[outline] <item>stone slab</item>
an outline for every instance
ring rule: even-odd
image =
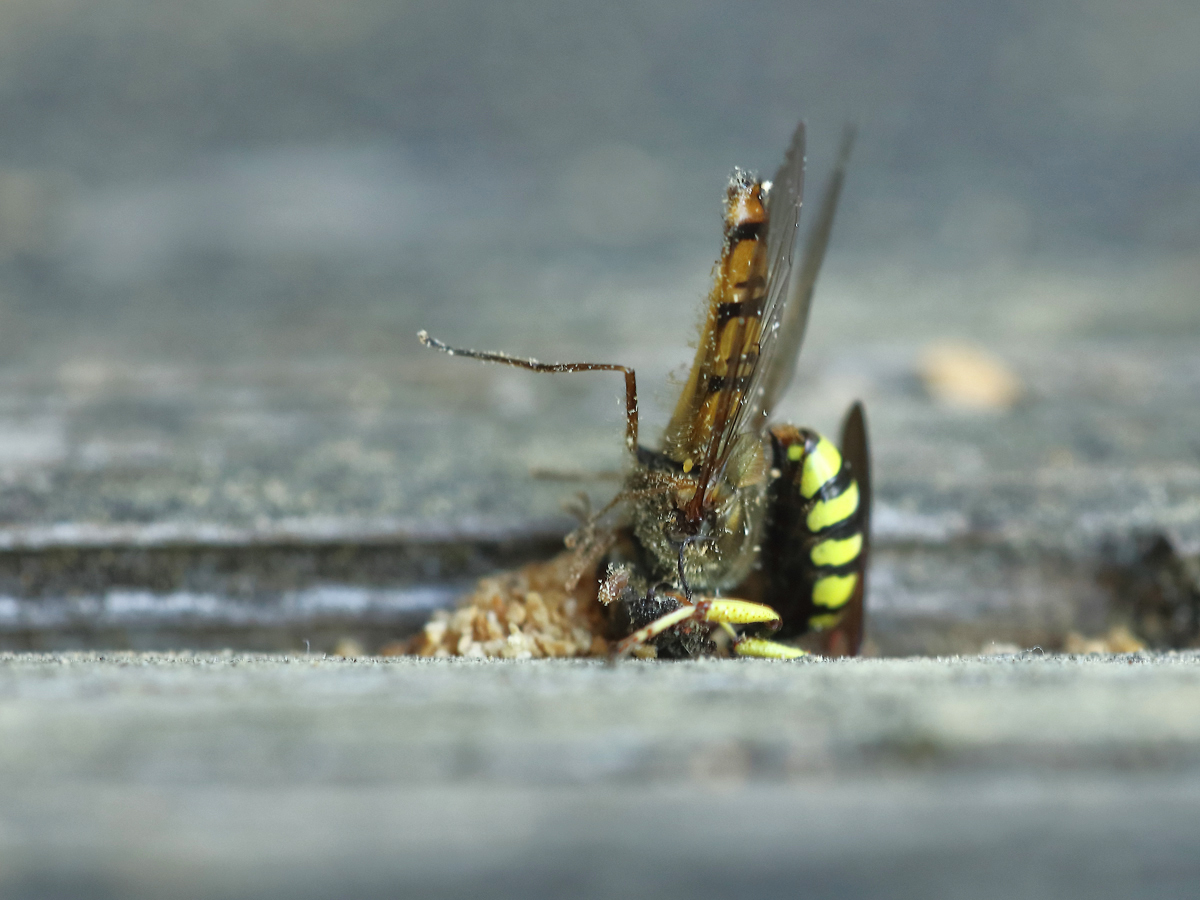
[[[1200,880],[1195,844],[1200,827],[1200,665],[1195,654],[1086,657],[1022,656],[787,664],[717,661],[683,664],[524,663],[124,654],[0,658],[0,762],[0,883],[6,896],[327,896],[331,891],[370,896],[410,892],[439,896],[552,896],[567,891],[587,897],[634,891],[666,896],[805,895],[820,896],[1181,896]]]

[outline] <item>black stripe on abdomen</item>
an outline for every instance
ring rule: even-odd
[[[730,247],[734,246],[738,243],[745,240],[759,240],[766,229],[766,221],[743,221],[729,228],[726,233],[727,240]]]

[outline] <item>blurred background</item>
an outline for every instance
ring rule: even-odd
[[[734,164],[773,172],[797,118],[809,123],[813,175],[823,175],[843,122],[861,130],[815,320],[843,337],[890,335],[908,322],[927,330],[924,304],[939,304],[946,329],[1168,331],[1197,324],[1192,312],[1200,230],[1200,55],[1200,10],[1187,0],[1006,2],[812,3],[574,3],[224,2],[14,0],[0,10],[0,260],[0,340],[5,362],[61,363],[118,355],[153,360],[323,354],[415,355],[412,333],[423,326],[463,341],[518,341],[521,351],[553,352],[567,338],[612,352],[681,316],[694,319],[718,246],[721,184]]]

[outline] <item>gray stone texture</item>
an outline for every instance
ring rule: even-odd
[[[1174,897],[1188,894],[1200,871],[1195,851],[1200,793],[1196,698],[1200,671],[1195,654],[1076,658],[1035,655],[796,663],[708,661],[695,663],[489,662],[129,654],[10,656],[0,659],[3,783],[0,794],[0,887],[6,896],[561,896],[866,896]]]

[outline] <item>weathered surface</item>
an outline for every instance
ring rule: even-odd
[[[907,896],[1173,897],[1200,876],[1195,848],[1200,802],[1200,660],[1194,655],[1073,658],[1039,656],[785,664],[740,661],[685,664],[489,663],[220,656],[216,657],[115,655],[0,658],[0,766],[0,888],[7,897],[396,895],[593,896],[633,893],[673,896]]]
[[[649,440],[673,401],[666,373],[685,363],[719,239],[722,180],[734,163],[772,171],[798,116],[808,116],[815,188],[847,117],[862,125],[798,380],[779,417],[830,430],[854,396],[868,402],[879,498],[872,618],[880,649],[977,648],[988,636],[1051,644],[1067,628],[1102,628],[1115,594],[1098,570],[1139,560],[1139,533],[1164,534],[1180,554],[1200,552],[1195,223],[1195,8],[1181,0],[1158,4],[1165,25],[1129,40],[1124,12],[1105,11],[1078,30],[1070,1],[978,8],[966,19],[944,0],[899,19],[765,3],[732,27],[722,16],[699,17],[686,40],[665,40],[685,17],[668,1],[626,16],[601,9],[564,16],[547,0],[497,12],[345,0],[333,23],[324,4],[32,1],[0,8],[0,110],[7,125],[0,150],[0,647],[326,646],[370,619],[375,642],[393,637],[482,571],[544,553],[570,524],[560,502],[582,485],[600,502],[613,484],[538,480],[530,470],[582,473],[621,466],[619,378],[605,376],[550,379],[432,356],[414,342],[421,327],[448,341],[554,358],[614,360],[638,367]],[[987,414],[959,413],[930,401],[917,376],[923,346],[947,336],[978,341],[1005,363],[1025,390],[1017,406]]]
[[[601,504],[615,488],[612,481],[563,482],[537,476],[620,471],[620,390],[605,377],[556,379],[504,371],[409,349],[396,364],[329,367],[262,363],[233,371],[200,366],[97,368],[81,388],[69,370],[41,380],[14,376],[6,383],[0,534],[0,622],[11,647],[81,646],[79,637],[53,642],[46,629],[107,634],[118,646],[178,646],[157,608],[191,616],[197,629],[228,636],[244,626],[284,629],[244,638],[251,646],[298,646],[304,625],[350,628],[362,612],[392,631],[407,629],[433,603],[444,603],[458,586],[493,567],[547,553],[571,524],[560,504],[582,486]],[[1164,534],[1181,553],[1194,553],[1200,539],[1200,460],[1190,436],[1200,432],[1200,351],[1195,341],[1060,341],[1033,347],[991,342],[1025,386],[1024,399],[1010,411],[970,413],[937,406],[924,394],[916,375],[920,341],[856,344],[848,332],[829,348],[818,333],[801,378],[779,417],[830,428],[854,395],[868,403],[877,474],[876,547],[872,600],[883,649],[908,652],[930,646],[927,623],[964,623],[973,636],[945,647],[978,647],[985,636],[1044,643],[1069,628],[1095,630],[1104,626],[1114,594],[1099,581],[1106,565],[1134,563],[1143,535]],[[641,364],[650,423],[665,400],[663,365],[644,344],[588,353]],[[660,336],[684,355],[682,333]]]

